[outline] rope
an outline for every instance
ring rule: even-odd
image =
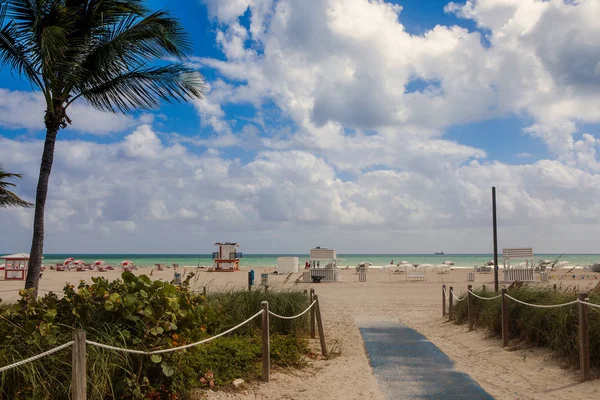
[[[150,351],[135,350],[117,347],[86,340],[86,343],[91,345],[110,350],[118,351],[135,354],[149,355],[166,353],[184,349],[196,346],[208,342],[225,335],[235,330],[244,325],[263,313],[263,310],[261,310],[246,320],[234,327],[230,329],[212,337],[205,339],[201,341],[177,347],[166,349]]]
[[[452,294],[452,295],[457,302],[464,301],[467,297],[467,295],[466,295],[461,299],[458,298],[454,293],[453,291]]]
[[[469,290],[468,289],[468,293],[469,293],[478,298],[482,300],[494,300],[501,297],[502,296],[501,294],[490,298],[482,297]]]
[[[306,313],[315,305],[316,301],[316,299],[308,308],[301,313],[295,316],[288,317],[279,315],[269,310],[269,314],[282,319],[286,319],[289,320],[294,319],[300,317]]]
[[[582,301],[578,299],[577,302],[583,304],[597,308],[600,308],[600,305],[598,304],[591,303],[584,301]]]
[[[517,299],[507,294],[506,293],[506,297],[507,297],[518,303],[529,306],[537,308],[555,308],[567,306],[575,304],[579,302],[579,300],[576,300],[569,302],[561,304],[553,305],[540,305],[527,303]]]
[[[25,364],[36,360],[56,352],[68,347],[74,344],[74,340],[69,342],[55,348],[26,359],[22,360],[10,365],[0,368],[0,373],[5,371]]]

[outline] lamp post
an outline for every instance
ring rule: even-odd
[[[497,225],[496,202],[496,188],[492,186],[492,202],[493,224],[493,238],[494,260],[494,286],[495,292],[499,292],[498,273],[498,255],[497,232]]]

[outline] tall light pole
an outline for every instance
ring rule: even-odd
[[[493,224],[493,238],[494,260],[494,284],[495,292],[499,292],[498,271],[498,255],[497,232],[497,225],[496,202],[496,189],[494,186],[492,189],[492,202]]]

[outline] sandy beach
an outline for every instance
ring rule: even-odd
[[[465,290],[467,285],[467,271],[458,269],[446,274],[428,272],[426,282],[407,282],[404,274],[397,274],[387,270],[370,270],[367,274],[367,282],[358,282],[358,276],[353,269],[341,271],[341,282],[313,284],[294,283],[300,274],[295,274],[284,283],[288,275],[269,275],[269,286],[276,290],[282,288],[316,289],[320,299],[328,346],[341,353],[328,359],[311,361],[305,369],[274,371],[271,382],[245,385],[242,391],[206,393],[207,398],[272,399],[384,399],[369,365],[358,328],[364,323],[390,321],[402,323],[422,333],[454,361],[458,370],[468,374],[496,399],[573,399],[598,397],[600,388],[600,380],[578,384],[578,370],[566,368],[544,349],[502,349],[499,339],[489,339],[484,331],[468,332],[467,327],[450,324],[441,316],[441,284],[453,285],[457,293]],[[204,270],[193,269],[199,273],[192,281],[194,289],[212,291],[235,287],[247,287],[247,271],[231,273],[209,273]],[[40,283],[40,295],[50,290],[60,292],[66,281],[74,284],[98,275],[111,279],[119,278],[120,271],[59,272],[47,269]],[[590,289],[600,281],[600,274],[578,271],[569,273],[565,270],[552,273],[549,284],[577,287],[581,290]],[[5,302],[18,299],[17,291],[23,286],[23,281],[1,281],[0,296]],[[475,273],[474,287],[486,284],[493,288],[493,274]],[[152,279],[173,279],[173,268],[162,271],[152,270]],[[150,274],[150,269],[138,269],[135,274]],[[310,344],[317,348],[317,340]]]

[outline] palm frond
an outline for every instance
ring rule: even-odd
[[[3,170],[0,165],[0,208],[13,207],[31,207],[34,205],[30,203],[21,199],[15,194],[7,189],[7,187],[12,187],[16,186],[15,184],[7,181],[7,179],[16,178],[21,178],[20,174],[9,173]]]
[[[32,53],[29,50],[19,39],[19,33],[13,20],[4,25],[4,17],[0,15],[0,63],[6,65],[20,76],[28,79],[40,89],[43,89],[41,78],[39,71],[31,58]]]
[[[159,11],[144,17],[132,13],[122,18],[113,25],[106,26],[106,31],[91,46],[91,51],[81,64],[80,77],[73,75],[75,79],[73,86],[84,80],[88,86],[94,86],[101,82],[108,80],[126,70],[134,70],[145,65],[149,61],[154,59],[185,58],[184,52],[189,48],[189,42],[178,21],[170,16],[164,11]]]
[[[0,208],[15,207],[21,207],[30,208],[35,205],[19,198],[17,195],[12,192],[2,188],[0,188]]]
[[[82,91],[81,95],[93,106],[104,111],[116,112],[118,111],[126,113],[138,109],[152,109],[159,105],[160,100],[168,102],[184,102],[194,97],[199,98],[204,96],[205,83],[201,75],[196,71],[180,64],[175,64],[166,66],[142,69],[123,73],[99,85]]]

